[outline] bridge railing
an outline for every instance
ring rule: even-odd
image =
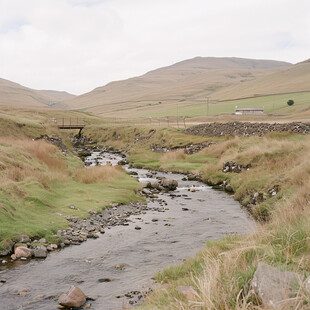
[[[86,124],[86,122],[84,118],[52,118],[48,120],[54,123],[59,127],[60,126],[85,126]]]

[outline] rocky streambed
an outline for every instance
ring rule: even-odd
[[[0,266],[0,302],[2,310],[25,309],[55,309],[58,304],[58,297],[72,285],[77,285],[90,298],[86,305],[92,309],[120,309],[125,305],[137,305],[154,285],[152,278],[156,272],[172,264],[181,263],[183,259],[192,256],[204,247],[205,241],[221,238],[228,234],[244,234],[255,230],[255,224],[233,198],[222,191],[216,191],[204,184],[179,174],[171,174],[131,168],[127,165],[124,156],[120,154],[113,154],[98,150],[85,158],[85,163],[90,166],[95,165],[123,163],[125,169],[145,185],[140,194],[146,197],[147,203],[140,202],[127,205],[115,205],[101,212],[92,212],[89,219],[83,220],[76,217],[69,217],[70,228],[57,233],[66,240],[68,246],[64,251],[52,252],[45,260],[17,261],[9,268]],[[163,181],[174,179],[178,184],[176,190],[170,191]]]

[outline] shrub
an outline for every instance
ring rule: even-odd
[[[294,104],[294,100],[291,99],[287,101],[287,103],[290,107],[291,106]]]

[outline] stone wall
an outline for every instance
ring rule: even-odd
[[[188,128],[184,131],[189,134],[205,136],[223,136],[227,135],[238,136],[262,136],[268,133],[273,132],[293,132],[299,134],[310,134],[310,123],[293,122],[291,123],[261,123],[239,122],[229,122],[227,123],[214,123],[202,124]]]

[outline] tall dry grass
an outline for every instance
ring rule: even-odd
[[[62,171],[66,169],[66,165],[65,161],[58,157],[57,154],[59,151],[57,147],[51,144],[41,140],[35,141],[23,140],[20,145],[28,152],[47,165],[49,169],[54,170]]]
[[[186,159],[186,156],[184,150],[178,150],[176,151],[171,151],[167,152],[162,156],[161,161],[162,162],[170,162],[181,161]]]
[[[2,172],[0,176],[0,181],[2,185],[12,182],[20,182],[30,177],[35,179],[45,187],[48,187],[52,182],[65,180],[68,175],[66,163],[63,159],[60,150],[55,146],[42,140],[35,141],[28,139],[14,139],[11,137],[0,137],[0,152],[1,164],[0,164]]]
[[[110,166],[106,165],[104,166],[100,166],[90,167],[86,169],[85,168],[81,168],[77,170],[74,174],[73,178],[77,181],[82,183],[89,184],[98,183],[113,182],[123,174],[121,166]]]

